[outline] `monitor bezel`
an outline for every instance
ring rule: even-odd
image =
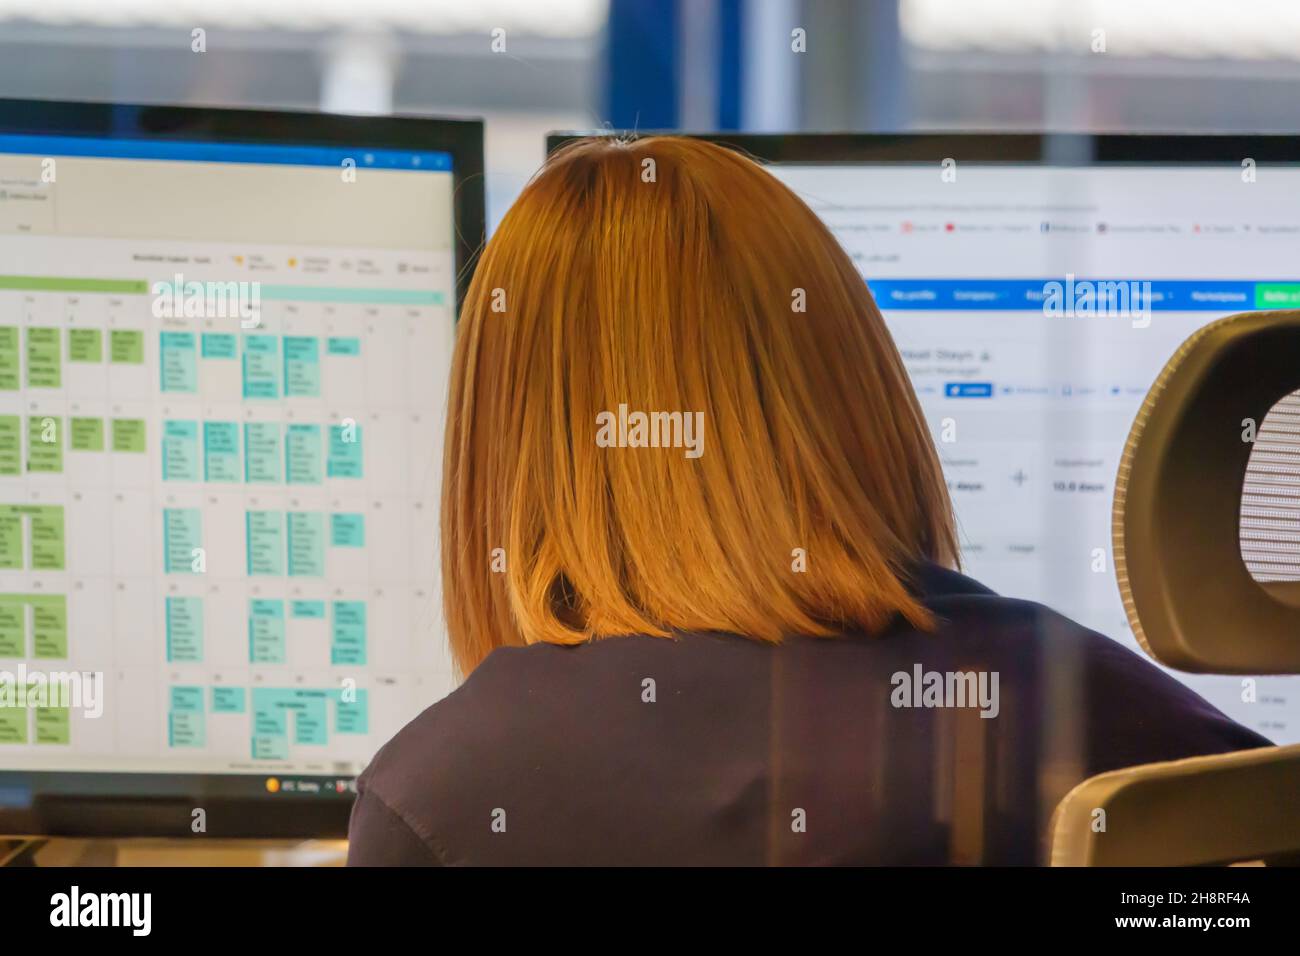
[[[229,838],[255,839],[344,838],[352,805],[351,793],[300,795],[259,793],[254,789],[276,773],[183,773],[19,770],[0,767],[0,833],[18,836]],[[0,99],[0,134],[290,145],[347,146],[448,153],[452,157],[457,316],[469,285],[486,233],[483,120],[402,115],[378,116],[210,107]],[[322,785],[345,778],[292,773],[282,775],[295,780],[311,779]],[[203,829],[196,827],[198,809],[203,809]]]
[[[947,159],[981,165],[1044,165],[1048,166],[1143,165],[1189,166],[1231,164],[1239,166],[1248,158],[1257,164],[1300,165],[1300,137],[1290,134],[1066,133],[1044,132],[960,132],[938,131],[899,133],[730,133],[726,132],[622,131],[603,129],[553,131],[547,135],[546,150],[548,156],[565,143],[590,137],[638,139],[659,135],[693,137],[733,148],[765,163],[811,165],[875,164],[879,165],[940,163]]]

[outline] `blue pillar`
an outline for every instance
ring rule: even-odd
[[[677,32],[680,0],[610,0],[606,55],[607,79],[607,120],[616,129],[672,129],[678,126],[679,68],[680,52]]]
[[[718,26],[718,113],[716,125],[719,130],[738,130],[742,128],[743,98],[743,86],[745,23],[745,0],[718,0],[719,7]]]

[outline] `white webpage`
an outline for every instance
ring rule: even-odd
[[[447,155],[355,151],[351,168],[328,151],[268,148],[188,154],[195,144],[143,144],[134,158],[122,143],[82,144],[77,155],[0,136],[0,671],[103,677],[98,710],[51,696],[0,708],[0,767],[8,769],[351,775],[405,722],[453,687],[438,593],[436,510],[455,298],[451,166]]]
[[[1111,553],[1111,506],[1119,457],[1141,400],[1167,360],[1189,333],[1224,315],[1261,308],[1300,307],[1300,169],[1208,168],[1008,168],[960,166],[954,179],[938,167],[784,166],[772,167],[830,226],[866,278],[904,357],[943,462],[959,523],[964,570],[1003,595],[1039,601],[1138,651],[1118,595]],[[1300,742],[1300,683],[1289,677],[1259,677],[1253,702],[1239,678],[1173,673],[1237,721],[1281,744]],[[1044,284],[1054,282],[1079,306],[1086,281],[1151,281],[1152,307],[1147,315],[1098,315],[1096,308],[1048,314],[1043,303]]]

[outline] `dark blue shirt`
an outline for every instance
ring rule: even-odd
[[[937,618],[937,630],[920,633],[903,624],[879,636],[792,637],[777,646],[725,634],[609,638],[574,647],[548,645],[497,649],[456,692],[425,710],[382,749],[362,776],[351,822],[349,864],[516,864],[1032,864],[1044,861],[1046,830],[1055,805],[1073,785],[1099,772],[1140,764],[1264,746],[1270,742],[1235,723],[1151,662],[1039,605],[1001,597],[958,573],[926,566],[918,575],[914,589]]]

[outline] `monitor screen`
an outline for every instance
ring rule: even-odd
[[[1148,388],[1181,343],[1200,326],[1237,311],[1300,306],[1300,267],[1294,254],[1300,229],[1300,169],[1271,169],[1251,180],[1237,163],[1212,166],[847,166],[776,164],[772,170],[819,213],[860,268],[903,356],[939,450],[958,521],[964,569],[1001,594],[1038,601],[1140,652],[1121,603],[1111,557],[1111,508],[1119,460],[1131,425]],[[1243,699],[1242,678],[1172,672],[1235,720],[1282,744],[1300,743],[1300,687],[1292,677],[1259,677],[1254,699]]]
[[[1141,653],[1121,604],[1111,553],[1111,507],[1120,455],[1141,402],[1165,363],[1192,331],[1224,315],[1257,309],[1300,308],[1300,168],[1275,161],[1290,152],[1278,138],[957,136],[713,136],[755,156],[817,212],[858,265],[903,356],[941,457],[958,523],[964,571],[1003,595],[1041,602]],[[1249,687],[1238,677],[1171,672],[1228,715],[1280,744],[1300,743],[1300,678],[1261,676]],[[1271,520],[1261,513],[1242,517],[1244,540]],[[551,149],[577,134],[554,134]]]
[[[0,756],[10,804],[60,789],[156,793],[206,783],[226,794],[350,798],[354,778],[388,737],[454,685],[439,603],[436,518],[445,402],[457,303],[456,150],[439,145],[433,122],[412,121],[402,149],[367,139],[365,121],[353,120],[354,142],[240,141],[237,136],[37,135],[0,129],[0,672],[0,692],[16,697],[0,708]]]

